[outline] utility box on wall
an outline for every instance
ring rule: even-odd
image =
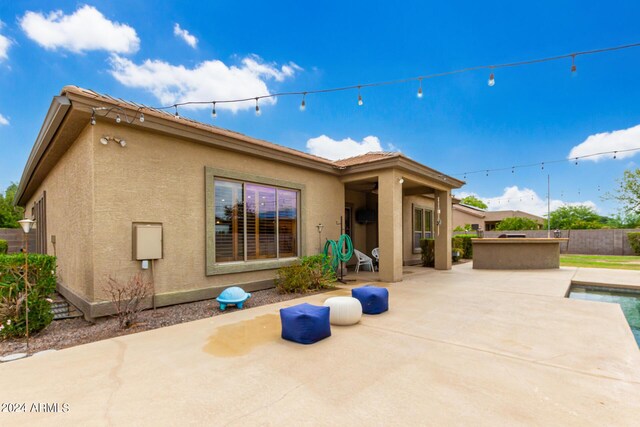
[[[154,223],[133,223],[133,260],[149,260],[162,259],[163,255],[163,244],[162,239],[163,233],[162,224]]]

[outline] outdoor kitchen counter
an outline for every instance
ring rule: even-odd
[[[473,249],[473,269],[546,269],[559,268],[560,260],[560,243],[568,242],[568,238],[480,238],[472,239]]]

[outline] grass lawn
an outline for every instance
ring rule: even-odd
[[[563,254],[560,257],[560,262],[561,266],[568,266],[590,268],[606,268],[632,270],[640,270],[640,256],[617,256],[595,255],[585,255]]]

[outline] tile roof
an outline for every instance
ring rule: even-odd
[[[401,152],[369,152],[364,154],[334,161],[335,164],[340,167],[345,167],[362,164],[375,162],[376,161],[402,156]]]

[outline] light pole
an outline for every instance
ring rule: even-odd
[[[24,254],[25,260],[23,276],[24,277],[25,295],[25,309],[26,331],[26,335],[27,355],[29,352],[29,325],[28,318],[29,320],[28,297],[29,286],[28,277],[28,234],[31,230],[36,221],[29,219],[23,219],[18,221],[24,232],[23,236],[25,245],[24,246]]]

